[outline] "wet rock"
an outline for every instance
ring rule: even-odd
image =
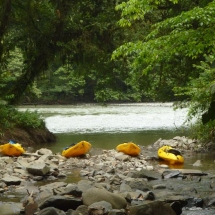
[[[39,203],[37,204],[41,204],[43,202],[47,199],[53,196],[53,194],[54,194],[52,190],[45,190],[40,192],[39,192],[37,196],[36,201]]]
[[[75,197],[81,197],[82,195],[82,191],[80,190],[79,189],[77,185],[73,184],[69,184],[68,186],[61,188],[63,189],[59,192],[57,193],[60,195],[71,195]],[[56,189],[53,190],[56,192]]]
[[[68,210],[67,215],[89,215],[88,212],[88,207],[84,205],[79,206],[75,211],[74,211],[70,213],[69,212]]]
[[[113,209],[122,209],[126,208],[127,204],[126,199],[121,196],[117,194],[113,193],[110,192],[104,189],[95,188],[91,188],[82,194],[83,202],[84,204],[88,206],[96,202],[103,201],[109,202],[112,205]]]
[[[198,208],[194,207],[194,208],[183,210],[181,215],[214,215],[214,210],[206,209]]]
[[[81,199],[79,198],[77,198],[62,196],[57,195],[55,196],[50,197],[40,204],[39,207],[41,209],[43,209],[47,207],[54,207],[61,210],[66,211],[70,209],[72,209],[74,210],[79,206],[83,204]]]
[[[176,201],[174,203],[173,201],[170,205],[170,206],[174,211],[176,215],[180,215],[182,212],[182,208],[183,206],[180,202]]]
[[[206,173],[204,173],[204,172],[200,170],[190,169],[181,169],[179,170],[182,174],[187,175],[200,176],[204,176],[208,174]]]
[[[0,180],[3,182],[8,185],[20,185],[22,180],[22,179],[19,178],[15,176],[9,176],[9,175],[4,177]]]
[[[127,184],[133,189],[131,190],[136,190],[149,191],[151,188],[151,186],[144,180],[137,178],[136,180],[135,178],[129,179],[130,178],[124,180],[126,184]]]
[[[48,207],[43,209],[36,215],[66,215],[66,213],[65,212],[60,210],[53,207]]]
[[[178,176],[179,176],[179,175],[181,172],[177,170],[166,170],[161,174],[163,175],[165,179],[174,178]]]
[[[163,202],[158,201],[154,201],[152,202],[146,202],[140,205],[132,206],[129,207],[130,214],[135,215],[165,215],[175,215],[175,214],[174,210],[170,207],[170,205]]]
[[[40,186],[40,191],[49,190],[57,189],[61,187],[64,187],[68,184],[64,182],[52,182],[54,183],[45,184],[47,185]]]
[[[128,176],[134,178],[145,178],[149,180],[158,180],[156,179],[160,178],[160,173],[154,171],[146,170],[140,170],[142,171],[137,171],[129,173]]]
[[[127,214],[126,210],[122,209],[111,209],[113,210],[109,211],[108,215],[127,215]]]
[[[89,215],[99,214],[103,215],[101,214],[106,214],[112,209],[112,205],[108,202],[104,201],[99,201],[101,202],[96,202],[88,206]]]
[[[144,196],[144,200],[153,200],[151,201],[155,200],[155,194],[151,191],[146,192],[146,195]]]
[[[202,166],[201,160],[198,160],[192,165],[198,167]]]
[[[166,189],[166,185],[164,184],[158,184],[151,187],[154,189]]]
[[[192,197],[187,199],[187,203],[186,207],[190,208],[194,207],[198,207],[203,208],[204,204],[204,202],[202,198],[194,198]]]
[[[26,170],[30,173],[34,175],[40,176],[44,176],[45,175],[50,171],[50,167],[48,166],[44,163],[30,163],[26,168]]]

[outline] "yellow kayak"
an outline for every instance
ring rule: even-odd
[[[116,148],[116,149],[118,152],[122,152],[129,155],[134,156],[138,156],[141,150],[139,147],[140,146],[138,146],[132,142],[126,142],[128,143],[123,143],[118,145]]]
[[[65,148],[62,153],[62,156],[69,158],[70,157],[74,157],[83,155],[87,153],[91,148],[91,144],[89,142],[85,141],[81,141],[77,143],[78,144],[73,145],[70,147]]]
[[[22,144],[16,143],[7,143],[3,145],[0,145],[0,152],[5,155],[12,156],[19,156],[24,153],[25,153],[25,149],[20,145]]]
[[[180,164],[184,163],[184,159],[180,152],[179,151],[175,149],[170,146],[164,146],[160,148],[159,147],[158,153],[158,157],[166,161],[171,164]]]

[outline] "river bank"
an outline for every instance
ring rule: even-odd
[[[38,145],[42,143],[47,144],[54,144],[52,143],[56,142],[56,135],[48,130],[47,128],[41,129],[37,129],[29,128],[31,129],[17,128],[14,128],[10,129],[4,130],[2,135],[0,135],[0,144],[4,144],[9,142],[8,141],[12,139],[13,140],[23,145],[23,147],[33,146]]]
[[[42,148],[33,153],[28,152],[18,158],[4,156],[0,157],[1,173],[1,184],[0,188],[2,205],[0,203],[0,210],[2,215],[10,215],[27,214],[33,214],[32,210],[37,211],[38,215],[50,214],[63,215],[91,214],[128,215],[128,214],[137,215],[148,210],[150,215],[157,214],[167,215],[182,214],[201,214],[209,215],[215,212],[213,208],[215,200],[215,186],[214,182],[215,172],[205,172],[200,170],[198,165],[191,169],[182,169],[162,164],[158,159],[156,153],[157,147],[167,142],[159,140],[152,145],[147,147],[141,146],[141,154],[137,157],[133,157],[120,153],[115,150],[106,150],[99,148],[94,148],[85,156],[66,159],[59,154],[55,154],[49,149]],[[169,144],[186,145],[191,147],[196,145],[190,140],[184,142],[185,138],[177,138],[169,140]],[[183,149],[185,156],[192,156],[191,149]],[[76,182],[69,180],[70,177],[76,177]]]

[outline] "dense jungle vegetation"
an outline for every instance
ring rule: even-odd
[[[0,116],[2,124],[1,130],[8,129],[14,126],[25,127],[45,127],[41,121],[35,122],[35,115],[18,113],[15,109],[17,104],[27,103],[64,104],[79,102],[125,102],[134,101],[138,102],[157,101],[176,101],[176,108],[189,107],[188,122],[194,117],[198,119],[197,123],[191,126],[194,130],[194,137],[208,141],[215,139],[215,13],[215,1],[205,0],[201,1],[181,0],[129,0],[125,1],[117,0],[85,0],[81,1],[57,0],[0,0],[0,99],[1,103]],[[27,116],[28,120],[19,120]]]

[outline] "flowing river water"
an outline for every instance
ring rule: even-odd
[[[50,149],[55,153],[61,152],[64,148],[72,143],[76,143],[82,140],[88,141],[95,147],[106,149],[115,149],[118,144],[125,142],[131,141],[139,145],[147,146],[152,144],[160,138],[165,139],[170,139],[176,136],[187,136],[188,133],[184,124],[187,113],[187,109],[173,109],[172,103],[131,103],[127,104],[110,104],[106,105],[90,104],[67,105],[35,106],[25,106],[19,107],[19,111],[37,111],[45,121],[47,128],[57,136],[57,143],[52,144],[37,146],[38,148],[45,147]],[[186,158],[184,168],[190,168],[195,161],[199,159],[202,160],[204,170],[209,170],[214,163],[214,154],[196,154]]]

